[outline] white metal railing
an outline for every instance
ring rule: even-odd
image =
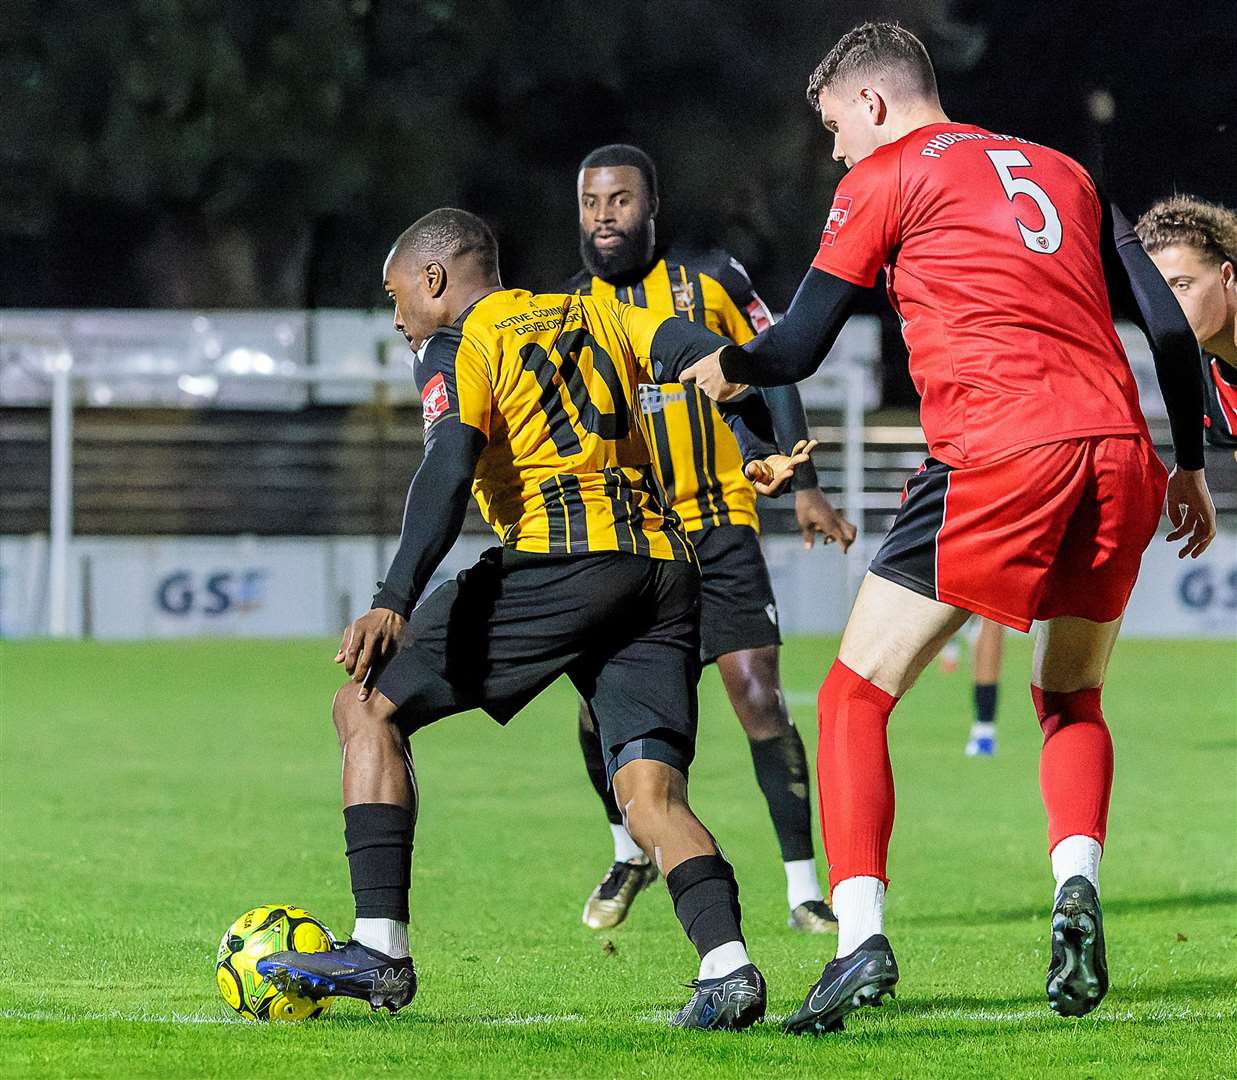
[[[387,318],[361,313],[325,313],[327,321],[344,316],[365,340],[340,363],[331,363],[337,352],[312,357],[310,347],[321,313],[272,313],[275,329],[267,333],[260,321],[222,341],[211,326],[238,316],[205,316],[193,313],[93,312],[0,312],[1,361],[10,376],[13,364],[21,364],[26,400],[13,401],[11,391],[0,395],[0,404],[31,404],[31,379],[46,384],[51,420],[50,533],[47,570],[48,632],[53,637],[68,636],[75,621],[69,615],[81,598],[72,596],[73,505],[73,411],[81,389],[92,385],[97,393],[82,395],[89,404],[103,404],[96,391],[110,385],[175,386],[171,400],[198,399],[199,405],[215,404],[222,387],[243,387],[266,391],[252,395],[258,401],[286,400],[270,390],[279,387],[330,387],[332,402],[370,400],[378,385],[404,389],[401,399],[419,403],[407,364],[386,363],[390,356],[375,347],[393,336]],[[843,501],[863,540],[865,410],[876,405],[879,393],[874,374],[879,357],[879,325],[871,318],[851,320],[824,369],[801,384],[806,405],[842,408]],[[861,559],[846,560],[847,594],[853,598],[865,571]],[[247,343],[242,331],[256,332],[261,348]],[[120,405],[125,401],[112,392],[105,404]],[[126,349],[127,339],[142,342],[137,349]],[[164,339],[152,338],[152,330],[168,332]],[[12,386],[12,380],[0,377],[0,388]],[[232,394],[233,405],[246,395]],[[400,359],[408,356],[400,341]]]

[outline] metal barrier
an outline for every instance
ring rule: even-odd
[[[48,551],[48,633],[55,638],[70,635],[70,609],[81,604],[71,593],[70,559],[73,541],[73,416],[76,400],[98,407],[140,404],[288,409],[304,408],[316,387],[333,403],[371,399],[378,387],[391,388],[406,402],[418,402],[402,340],[394,347],[388,317],[360,312],[292,312],[203,314],[190,312],[0,311],[0,404],[51,408],[50,541]],[[840,408],[843,415],[843,501],[848,508],[864,506],[864,412],[878,403],[879,323],[872,317],[852,320],[838,340],[829,365],[801,385],[806,405],[813,408]],[[848,593],[853,596],[862,577],[862,567],[854,560],[847,565]],[[862,534],[862,513],[854,514]]]

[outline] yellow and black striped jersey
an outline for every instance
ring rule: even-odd
[[[478,459],[472,490],[483,516],[506,546],[528,552],[569,554],[618,550],[666,560],[693,558],[676,515],[665,505],[653,472],[647,439],[640,421],[638,384],[652,377],[655,335],[673,316],[593,297],[500,289],[481,298],[451,327],[436,332],[423,346],[414,366],[421,391],[427,438],[441,418],[451,416],[485,435],[486,444]],[[703,333],[691,358],[701,357],[722,343]]]
[[[670,502],[689,533],[711,525],[734,524],[759,528],[755,491],[743,473],[743,461],[736,440],[708,398],[695,387],[674,383],[640,387],[640,404],[658,478]],[[740,345],[771,324],[771,316],[742,266],[722,250],[696,254],[672,248],[638,281],[620,287],[582,271],[567,283],[566,291],[633,304],[661,316],[678,316],[700,324]]]

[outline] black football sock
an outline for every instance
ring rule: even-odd
[[[812,812],[809,800],[809,774],[804,746],[798,730],[792,726],[785,734],[769,739],[749,742],[758,785],[765,797],[780,847],[783,861],[790,862],[814,858],[812,835]]]
[[[998,684],[981,684],[977,683],[974,687],[975,719],[979,723],[994,723],[996,718]]]
[[[578,728],[579,741],[590,780],[602,803],[610,825],[623,825],[623,820],[610,785],[604,758],[600,734],[596,731],[595,726],[588,723],[587,714],[582,712]]]
[[[666,882],[678,919],[701,958],[720,945],[735,941],[746,944],[741,931],[741,915],[738,886],[731,865],[719,854],[692,857],[679,864],[666,875]]]
[[[358,918],[388,919],[406,923],[409,919],[409,897],[414,823],[414,814],[404,807],[382,803],[367,803],[344,807],[345,842]]]

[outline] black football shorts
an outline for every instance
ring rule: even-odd
[[[701,575],[701,658],[703,663],[711,663],[724,654],[781,644],[776,605],[768,571],[756,531],[746,525],[721,525],[708,527],[688,534],[699,560]]]
[[[401,648],[377,673],[374,687],[397,706],[396,720],[406,735],[448,715],[479,707],[503,725],[563,673],[567,675],[588,704],[601,736],[609,775],[632,759],[659,759],[686,774],[695,752],[699,670],[699,574],[695,564],[614,552],[574,555],[543,555],[495,547],[484,552],[479,562],[436,590],[411,614]]]

